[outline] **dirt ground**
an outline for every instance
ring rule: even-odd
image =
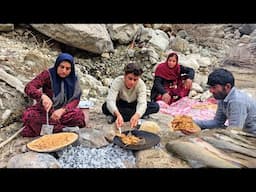
[[[18,154],[23,153],[28,151],[26,144],[36,138],[24,138],[19,134],[13,139],[9,142],[7,144],[3,145],[6,140],[14,135],[18,131],[22,129],[22,122],[17,122],[6,127],[0,129],[0,168],[6,168],[8,162],[10,158]],[[179,132],[175,132],[171,131],[169,125],[172,119],[171,115],[167,115],[159,112],[155,114],[151,114],[149,119],[146,120],[150,121],[154,121],[160,126],[160,131],[159,135],[161,139],[159,145],[161,149],[171,156],[171,168],[190,168],[187,162],[186,162],[174,154],[170,154],[166,149],[165,146],[167,142],[178,139],[181,140],[186,140],[191,136],[184,136]],[[95,129],[100,130],[113,129],[115,125],[113,124],[108,124],[106,116],[102,113],[101,108],[101,102],[88,110],[89,114],[89,120],[87,126],[87,128]],[[127,121],[122,129],[124,130],[129,129],[129,124]],[[207,134],[207,132],[202,132],[202,134]],[[209,130],[208,134],[212,134]]]
[[[3,145],[3,141],[4,142],[22,128],[22,124],[21,122],[17,122],[15,123],[10,125],[6,127],[0,129],[0,168],[5,168],[10,158],[18,154],[23,153],[27,151],[26,144],[30,141],[34,139],[35,138],[27,138],[23,137],[19,134],[13,139],[9,142],[7,144]],[[96,105],[88,111],[89,113],[89,121],[87,127],[95,129],[102,130],[105,128],[112,127],[115,125],[113,124],[108,124],[106,118],[106,116],[102,113],[101,108],[101,104],[97,104],[99,105]],[[155,121],[159,124],[160,128],[167,127],[170,117],[163,114],[156,114],[151,116],[150,120]],[[175,139],[176,135],[170,135],[169,136],[168,131],[163,131],[164,134],[160,135],[161,139],[161,141],[160,145],[163,146],[171,139]],[[181,160],[177,158],[177,167],[181,167]],[[128,127],[128,123],[124,123],[126,124],[124,125]],[[184,166],[186,165],[183,162]],[[163,148],[165,151],[164,147]]]

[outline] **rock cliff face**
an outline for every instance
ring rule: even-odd
[[[231,48],[226,57],[222,62],[221,66],[224,67],[233,72],[233,73],[236,78],[236,84],[238,87],[245,88],[255,88],[255,84],[254,80],[253,80],[256,74],[256,54],[255,43],[251,43],[249,42],[248,44],[242,43],[235,47]]]

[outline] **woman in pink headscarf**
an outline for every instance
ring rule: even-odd
[[[154,83],[151,92],[151,99],[152,101],[156,101],[161,100],[168,104],[170,104],[178,100],[183,97],[187,96],[192,86],[192,81],[194,78],[195,71],[192,68],[183,66],[179,64],[178,63],[178,55],[175,53],[170,53],[167,58],[165,62],[159,64],[156,69],[155,74]]]

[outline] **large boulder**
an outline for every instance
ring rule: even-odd
[[[68,45],[88,51],[93,53],[100,54],[104,53],[105,52],[111,52],[114,50],[112,41],[111,40],[107,30],[104,24],[31,24],[31,26],[40,32],[58,41]]]
[[[108,24],[107,27],[108,30],[112,40],[117,41],[121,44],[127,44],[132,41],[136,34],[142,27],[142,25],[140,24]]]
[[[221,64],[221,66],[222,66],[229,70],[234,74],[236,81],[236,86],[240,87],[241,88],[245,87],[250,88],[256,88],[255,84],[255,80],[256,71],[255,73],[256,65],[256,59],[255,48],[256,46],[252,43],[248,43],[250,44],[240,44],[230,49],[226,56]]]

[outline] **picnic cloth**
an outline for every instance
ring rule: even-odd
[[[196,99],[191,99],[187,97],[184,97],[179,100],[169,105],[162,101],[157,101],[157,102],[160,106],[160,112],[174,116],[177,115],[187,115],[191,116],[195,120],[210,120],[214,118],[216,112],[217,106],[217,102],[214,98],[210,98],[204,101],[194,100]]]

